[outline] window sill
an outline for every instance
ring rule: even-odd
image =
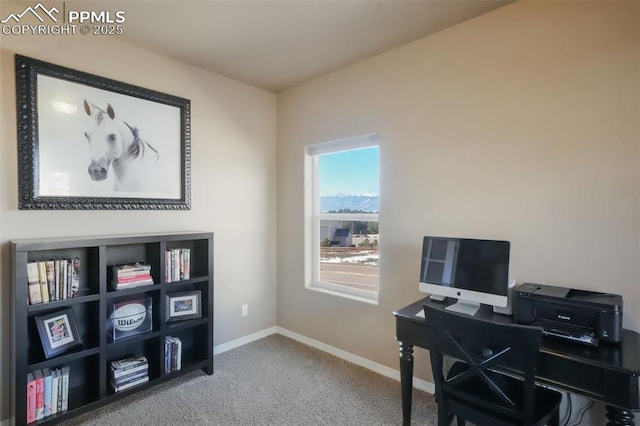
[[[307,284],[306,289],[313,291],[329,294],[340,297],[377,306],[378,304],[378,294],[371,292],[362,292],[362,294],[353,294],[348,292],[348,290],[343,290],[341,286],[328,283],[318,283],[314,284]],[[333,289],[330,287],[339,287],[339,289]]]

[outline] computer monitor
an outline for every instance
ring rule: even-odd
[[[504,307],[508,305],[508,288],[510,241],[504,241],[443,237],[425,236],[423,240],[422,258],[419,285],[419,290],[431,294],[431,299],[442,300],[446,297],[455,298],[459,301],[445,309],[474,315],[482,304]]]

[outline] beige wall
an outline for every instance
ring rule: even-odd
[[[1,420],[9,417],[10,323],[10,296],[8,240],[17,238],[198,230],[215,232],[215,341],[217,345],[276,325],[275,270],[275,203],[276,103],[274,94],[207,72],[113,39],[84,37],[18,38],[0,36],[2,47],[0,54],[1,97],[0,106],[0,210],[1,276],[0,310],[2,322],[0,328],[0,380]],[[192,124],[192,209],[188,211],[132,211],[21,211],[17,209],[17,170],[15,106],[14,52],[110,78],[190,99]],[[250,315],[242,320],[240,313],[242,303],[248,303]]]
[[[534,282],[622,294],[625,303],[624,326],[640,331],[639,253],[639,73],[638,2],[519,2],[296,87],[278,95],[277,219],[278,223],[278,325],[393,368],[399,368],[392,311],[424,296],[417,291],[421,237],[426,234],[505,239],[512,241],[511,272],[518,282]],[[303,268],[303,146],[373,132],[379,134],[381,147],[380,296],[378,307],[304,289]],[[424,350],[416,351],[416,375],[430,380]]]

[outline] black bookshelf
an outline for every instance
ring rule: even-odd
[[[45,368],[70,367],[68,410],[33,422],[28,425],[56,424],[99,407],[119,398],[176,378],[200,368],[208,374],[213,374],[213,233],[189,232],[181,233],[14,240],[10,242],[11,252],[12,306],[11,390],[12,414],[16,425],[27,425],[27,374]],[[32,305],[28,304],[27,263],[73,257],[80,258],[80,286],[77,297]],[[147,332],[114,340],[107,334],[108,303],[138,296],[151,299],[152,308],[152,328]],[[54,312],[71,308],[82,342],[79,346],[47,359],[44,353],[34,317]],[[109,362],[137,354],[145,354],[149,363],[149,382],[115,394],[109,383]],[[154,284],[122,290],[115,290],[110,287],[112,265],[134,262],[144,262],[150,265]],[[165,300],[167,293],[201,291],[201,317],[182,321],[166,322],[167,316]],[[165,280],[165,250],[187,247],[190,251],[190,278],[179,281]],[[178,337],[182,340],[182,369],[166,373],[164,368],[166,335]]]

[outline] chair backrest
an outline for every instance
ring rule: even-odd
[[[535,402],[535,370],[542,332],[542,328],[508,323],[499,323],[449,311],[424,303],[423,307],[430,331],[430,355],[438,402],[447,405],[449,398],[488,408],[503,416],[515,419],[515,423],[527,424],[533,422]],[[498,367],[512,370],[524,380],[521,387],[515,391],[511,389],[504,390],[486,374],[487,369]],[[468,368],[453,377],[445,378],[443,368],[443,355],[451,356],[465,362]],[[474,380],[476,384],[479,380],[483,386],[480,392],[460,393],[465,381]]]

